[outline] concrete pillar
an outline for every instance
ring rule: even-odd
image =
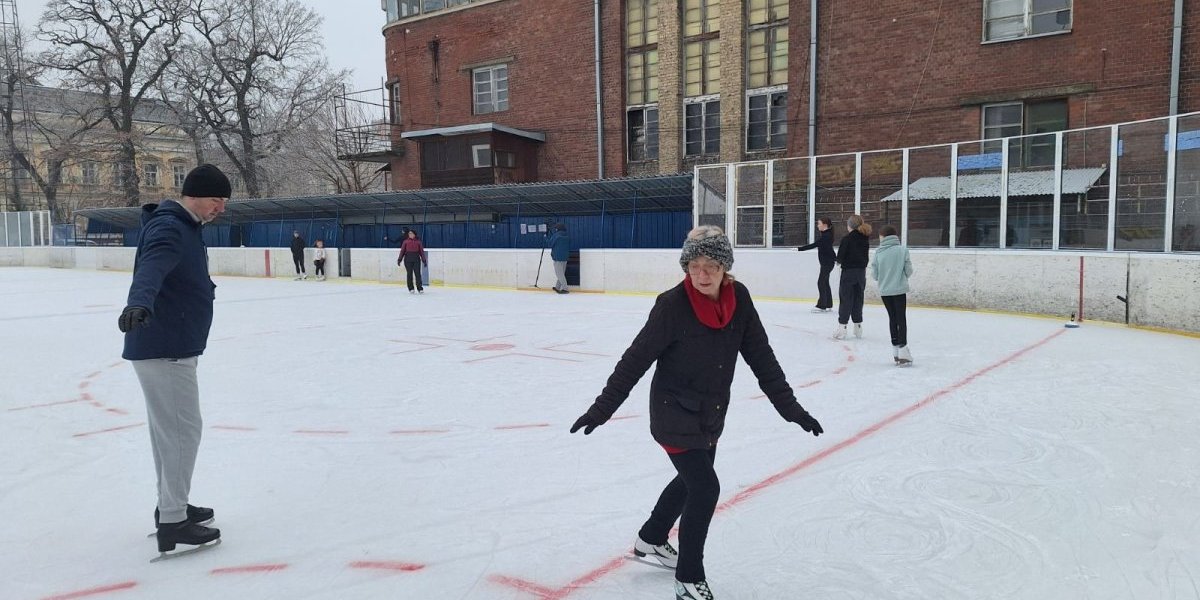
[[[674,174],[682,170],[683,132],[682,101],[683,97],[682,70],[681,17],[681,0],[658,0],[659,106],[659,172],[663,174]]]
[[[720,162],[735,162],[743,159],[745,145],[745,70],[746,66],[745,49],[745,0],[723,1],[721,3],[721,23],[720,28],[721,50],[721,139]]]

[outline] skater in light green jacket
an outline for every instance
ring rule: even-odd
[[[895,226],[887,225],[880,230],[880,244],[873,260],[870,265],[873,278],[878,282],[880,295],[889,317],[889,327],[893,349],[893,357],[896,365],[907,366],[912,363],[912,356],[907,344],[906,295],[909,290],[908,278],[913,272],[909,249],[901,244]]]

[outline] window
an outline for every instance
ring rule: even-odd
[[[420,13],[420,0],[383,0],[383,7],[387,15],[388,22],[416,15]]]
[[[984,41],[997,41],[1070,31],[1072,26],[1072,0],[984,0]]]
[[[472,145],[471,149],[472,157],[472,164],[474,168],[484,168],[492,166],[491,148],[489,144],[483,144],[479,145]]]
[[[786,23],[751,29],[748,33],[747,69],[748,77],[747,86],[752,89],[787,84],[788,38],[788,29]]]
[[[718,31],[720,19],[720,0],[686,0],[684,12],[684,37],[690,37]]]
[[[658,19],[657,10],[658,0],[628,0],[626,8],[626,48],[637,48],[643,46],[658,44]]]
[[[720,39],[714,39],[709,41],[691,42],[686,44],[685,49],[684,69],[685,73],[685,95],[690,97],[720,93]]]
[[[479,68],[472,71],[474,95],[474,114],[486,114],[508,110],[508,65],[498,65],[489,67]]]
[[[627,113],[628,153],[630,161],[658,160],[658,141],[659,137],[658,124],[658,110],[655,106],[630,109]]]
[[[401,124],[401,90],[399,82],[393,82],[388,86],[389,98],[389,123],[395,125]]]
[[[710,100],[690,101],[685,104],[685,156],[693,156],[719,154],[720,150],[720,100],[715,98]]]
[[[1004,142],[998,138],[1032,135],[1022,139],[1020,144],[1010,143],[1008,149],[1010,167],[1053,167],[1055,151],[1053,135],[1034,135],[1065,130],[1068,126],[1068,106],[1066,98],[1047,101],[1024,103],[1009,103],[983,106],[983,138],[990,141],[983,142],[983,153],[989,154],[1002,152]]]
[[[159,165],[155,163],[147,163],[143,164],[142,173],[143,185],[147,187],[159,187]]]
[[[99,184],[99,164],[93,161],[84,161],[81,165],[82,184],[94,185]]]
[[[495,166],[505,168],[516,168],[516,154],[510,151],[496,150],[493,154],[495,161]]]
[[[752,152],[782,149],[786,149],[787,123],[787,91],[783,90],[765,93],[756,93],[748,96],[747,123],[747,151]]]
[[[788,0],[750,0],[747,4],[748,18],[747,22],[750,26],[759,25],[775,21],[786,20],[788,17]]]
[[[658,99],[658,50],[653,50],[647,52],[629,55],[627,67],[627,104],[632,105],[656,103]]]
[[[177,164],[172,166],[174,187],[178,189],[182,189],[186,176],[187,170],[185,166]]]

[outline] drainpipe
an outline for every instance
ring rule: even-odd
[[[808,156],[816,156],[816,127],[817,105],[817,68],[818,50],[817,46],[818,26],[818,0],[810,0],[810,37],[809,60],[809,106],[808,129]]]
[[[595,54],[594,58],[596,118],[597,122],[597,148],[598,178],[603,179],[605,175],[604,160],[604,153],[602,99],[601,41],[601,0],[594,0],[594,38]]]
[[[1178,111],[1182,34],[1183,20],[1184,0],[1175,0],[1171,67],[1169,115],[1176,115]]]

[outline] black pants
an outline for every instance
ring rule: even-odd
[[[324,276],[324,269],[325,259],[319,259],[314,261],[315,272],[316,276]]]
[[[832,308],[833,305],[832,296],[829,280],[830,275],[834,267],[832,263],[828,265],[821,265],[820,272],[817,282],[819,297],[816,307],[822,309]]]
[[[404,266],[406,270],[406,279],[407,287],[410,291],[414,289],[414,276],[415,278],[415,290],[423,290],[422,273],[421,267],[422,263],[419,259],[415,260],[410,260],[406,258],[404,262]]]
[[[840,324],[845,324],[852,319],[854,323],[861,323],[863,319],[862,314],[866,282],[864,268],[847,269],[843,268],[841,272],[839,291],[839,313],[838,320]]]
[[[883,296],[881,298],[887,312],[889,319],[889,328],[891,337],[892,345],[902,347],[907,345],[906,304],[906,294]]]
[[[680,520],[678,558],[675,576],[677,580],[687,583],[695,583],[706,579],[703,564],[703,553],[709,527],[719,498],[720,486],[714,467],[716,448],[705,450],[689,450],[683,453],[668,455],[679,474],[665,487],[649,518],[638,533],[644,541],[656,545],[665,544],[676,519]]]
[[[295,268],[297,274],[305,273],[304,257],[303,254],[295,254],[294,252],[292,256]]]

